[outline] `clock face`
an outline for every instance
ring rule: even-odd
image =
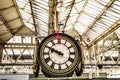
[[[71,37],[65,34],[59,33],[55,34],[52,34],[45,38],[41,43],[39,47],[38,56],[39,56],[38,59],[40,63],[42,68],[44,68],[45,72],[46,72],[52,75],[63,75],[67,74],[66,75],[73,71],[76,67],[78,64],[80,60],[79,57],[80,59],[80,51],[79,51],[80,49],[75,40]]]

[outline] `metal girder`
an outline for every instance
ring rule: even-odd
[[[120,64],[112,64],[108,63],[110,64],[107,63],[105,64],[96,64],[98,65],[102,65],[107,67],[108,66],[120,66]],[[95,66],[95,64],[85,64],[83,65],[90,66]]]
[[[0,11],[1,11],[14,7],[16,5],[11,5],[13,6],[10,6],[6,8],[0,9]]]
[[[0,18],[6,27],[13,36],[15,34],[14,31],[13,31],[8,23],[2,15],[0,15]]]
[[[23,21],[23,19],[20,12],[16,2],[15,0],[12,0],[14,4],[14,8],[15,7],[18,14],[20,18],[20,20],[23,25],[21,26],[20,27],[15,33],[17,33],[21,28],[22,30],[23,26],[25,26],[25,25]]]
[[[49,19],[48,30],[48,34],[50,34],[53,30],[54,32],[55,25],[56,25],[54,21],[56,20],[54,20],[55,16],[54,18],[56,11],[56,6],[57,0],[49,0]]]
[[[118,50],[119,48],[118,52],[119,50],[117,62],[117,65],[120,60],[120,42],[119,44]]]
[[[23,43],[22,44],[20,43],[6,43],[4,47],[4,48],[9,49],[34,49],[34,45],[36,44]],[[29,47],[28,48],[28,46],[29,46]]]
[[[22,46],[20,45],[27,46],[34,46],[34,44],[28,43],[21,43],[23,44],[19,43],[6,43],[6,45],[12,45],[17,46],[15,45]]]
[[[12,63],[12,60],[8,53],[6,49],[4,47],[4,51],[5,51],[8,58],[11,63]]]
[[[74,27],[78,21],[79,18],[84,9],[88,2],[88,0],[86,0],[83,6],[81,11],[79,12],[80,11],[76,11],[79,13],[74,23],[73,22]]]
[[[4,41],[0,39],[0,42],[2,42]]]
[[[6,21],[8,22],[13,21],[20,18],[21,17],[19,17]],[[0,26],[2,25],[4,24],[0,24]]]
[[[116,42],[118,43],[112,44],[113,45],[107,48],[106,46],[105,49],[104,49],[101,51],[99,51],[103,53],[108,51],[112,49],[113,48],[119,47],[120,41]],[[97,54],[98,55],[101,53]]]
[[[3,51],[3,47],[1,45],[0,47],[0,63],[2,63]]]
[[[12,64],[7,63],[4,63],[0,64],[0,66],[33,66],[33,63],[10,63]]]
[[[1,38],[0,41],[0,46],[5,44],[5,43]]]
[[[65,28],[67,23],[71,13],[75,3],[75,0],[73,0],[72,4],[71,2],[71,7],[70,11],[67,16],[67,18],[63,27],[64,30]]]
[[[34,0],[29,0],[31,12],[32,17],[33,21],[33,23],[35,30],[35,36],[37,36],[37,27],[35,21],[34,13],[33,10],[33,6],[32,1]]]
[[[10,49],[34,49],[34,47],[5,47],[3,48]]]
[[[24,49],[15,61],[14,63],[18,63],[17,62],[21,57],[25,51],[27,49]]]
[[[86,34],[96,23],[106,11],[108,8],[109,10],[109,8],[113,3],[115,0],[110,0],[109,2],[102,11],[96,18],[93,22],[94,23],[91,23],[87,30],[83,33],[83,35],[87,35]]]
[[[109,29],[99,36],[88,45],[89,47],[87,48],[89,48],[94,44],[95,44],[99,41],[103,39],[111,33],[118,29],[120,26],[120,18],[117,22],[112,25]]]

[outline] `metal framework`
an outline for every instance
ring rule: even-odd
[[[93,73],[94,73],[96,77],[99,77],[100,70],[105,70],[105,73],[109,74],[109,78],[113,70],[118,70],[120,65],[120,4],[119,6],[120,2],[119,0],[110,0],[106,1],[102,0],[101,1],[95,0],[40,0],[42,1],[36,0],[9,0],[9,2],[4,1],[6,0],[1,0],[0,3],[0,28],[1,26],[0,33],[0,74],[5,74],[3,73],[9,74],[12,72],[22,73],[26,73],[30,74],[34,72],[32,72],[33,64],[33,58],[35,44],[34,41],[36,37],[40,40],[55,30],[60,30],[60,28],[59,24],[62,23],[63,29],[66,33],[70,31],[71,31],[69,35],[74,35],[76,31],[76,33],[80,36],[74,36],[76,39],[80,38],[83,52],[84,54],[83,56],[85,65],[85,69],[84,73],[90,73],[89,76]],[[62,12],[58,11],[57,10],[59,3],[61,6],[60,8],[64,7],[66,9]],[[4,3],[8,5],[4,5],[1,3]],[[14,13],[14,17],[13,14],[11,14]],[[99,67],[102,66],[102,68]]]

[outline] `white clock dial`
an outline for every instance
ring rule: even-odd
[[[56,44],[51,48],[55,48],[54,49],[61,52],[62,54],[61,56],[60,54],[53,51],[54,52],[50,51],[49,55],[52,61],[57,64],[61,64],[67,61],[70,55],[68,48],[64,45],[62,44]]]
[[[55,69],[64,69],[71,65],[71,62],[72,64],[75,58],[74,48],[73,48],[72,44],[71,44],[67,41],[63,39],[58,39],[60,40],[55,39],[53,40],[51,40],[47,45],[46,43],[46,47],[44,49],[44,58],[47,64],[51,67]],[[67,62],[68,61],[70,62]]]

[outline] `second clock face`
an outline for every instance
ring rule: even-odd
[[[79,62],[79,53],[78,46],[76,46],[76,44],[73,38],[71,40],[71,37],[69,38],[70,37],[64,34],[53,34],[49,36],[43,40],[39,48],[40,52],[39,56],[40,58],[40,63],[44,69],[45,71],[46,73],[46,71],[52,75],[52,74],[63,75],[66,73],[66,74],[72,72],[78,64]]]

